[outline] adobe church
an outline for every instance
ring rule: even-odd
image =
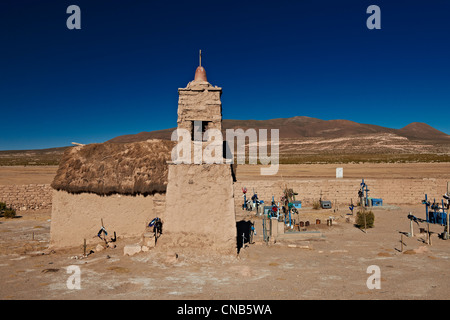
[[[133,143],[104,143],[68,148],[64,154],[52,185],[54,190],[50,236],[50,245],[54,248],[81,246],[85,238],[88,244],[98,242],[97,233],[102,226],[110,232],[116,232],[118,239],[122,238],[141,237],[146,231],[148,224],[157,216],[163,220],[163,234],[158,242],[164,245],[176,247],[207,248],[222,252],[236,253],[236,227],[233,189],[234,175],[232,165],[223,162],[210,163],[201,158],[188,163],[178,163],[173,157],[178,141],[159,140],[155,139]],[[206,72],[200,63],[193,80],[184,88],[179,88],[178,115],[178,129],[183,129],[189,132],[193,151],[207,147],[204,135],[209,129],[221,130],[222,121],[221,88],[212,85],[207,81]],[[224,157],[220,152],[217,147],[215,157]]]

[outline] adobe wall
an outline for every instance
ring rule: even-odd
[[[259,198],[270,204],[273,194],[275,198],[278,202],[285,187],[292,188],[298,195],[295,200],[301,200],[303,205],[311,205],[314,200],[319,200],[322,191],[322,200],[338,201],[336,203],[345,205],[349,204],[352,198],[355,206],[358,200],[358,192],[362,179],[297,179],[284,181],[255,180],[239,181],[234,184],[234,191],[238,203],[243,202],[242,194],[242,188],[247,187],[247,197],[251,197],[254,189],[258,194]],[[447,188],[447,180],[443,179],[423,178],[425,179],[364,179],[370,191],[369,197],[383,199],[383,204],[395,204],[399,205],[408,204],[420,204],[426,193],[429,199],[435,198],[440,201]]]
[[[52,189],[49,184],[28,184],[26,185],[0,185],[0,202],[3,202],[17,211],[25,210],[29,210],[50,209],[52,206]]]
[[[82,246],[85,238],[88,243],[96,243],[100,240],[97,235],[101,227],[101,219],[103,219],[104,226],[108,233],[107,239],[113,236],[115,230],[117,237],[132,237],[141,236],[145,231],[146,227],[151,220],[162,213],[160,202],[164,200],[164,195],[156,194],[152,196],[133,196],[121,195],[101,196],[94,194],[85,193],[77,194],[71,194],[64,191],[58,191],[54,190],[50,232],[50,247],[55,248]]]
[[[350,199],[356,200],[360,179],[298,179],[294,180],[279,181],[249,180],[234,182],[234,195],[240,204],[242,197],[242,187],[247,187],[248,194],[252,195],[253,187],[258,193],[260,198],[266,201],[271,201],[272,195],[281,196],[285,183],[299,193],[299,199],[308,205],[319,198],[322,190],[324,200],[336,200],[340,203],[347,204]],[[423,199],[426,192],[430,199],[436,198],[440,200],[446,189],[447,179],[365,179],[370,190],[369,196],[383,199],[385,203],[398,204],[418,204]],[[3,202],[17,210],[29,210],[48,209],[52,208],[52,200],[53,190],[49,184],[29,184],[27,185],[0,185],[0,202]]]
[[[199,165],[191,164],[169,164],[168,183],[166,195],[166,210],[163,219],[164,224],[163,229],[166,235],[165,239],[170,239],[170,245],[181,247],[193,247],[213,249],[220,251],[236,252],[236,227],[232,173],[230,165],[224,164]]]

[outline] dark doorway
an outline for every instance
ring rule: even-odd
[[[251,243],[252,239],[252,230],[253,224],[251,221],[247,221],[241,220],[243,221],[239,221],[236,223],[237,233],[237,253],[239,254],[241,248],[247,243]]]

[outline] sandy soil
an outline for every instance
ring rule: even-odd
[[[409,232],[409,221],[405,216],[411,211],[420,217],[425,213],[421,206],[399,208],[391,206],[387,209],[375,209],[375,227],[366,233],[346,222],[347,212],[343,211],[301,209],[301,216],[314,222],[316,217],[324,221],[332,215],[336,220],[331,228],[323,223],[319,226],[311,225],[310,230],[322,231],[323,238],[318,239],[286,240],[267,245],[262,240],[261,219],[238,210],[238,219],[247,217],[255,221],[257,232],[255,243],[242,250],[238,256],[217,256],[186,249],[175,251],[164,250],[162,235],[161,244],[147,252],[142,252],[130,257],[123,255],[123,246],[127,243],[136,243],[139,239],[118,240],[116,248],[96,252],[81,260],[72,258],[83,254],[82,247],[45,254],[49,239],[50,212],[26,213],[20,218],[0,221],[0,299],[207,299],[267,299],[271,300],[298,299],[449,299],[448,287],[450,283],[446,273],[450,257],[450,241],[438,239],[438,235],[444,227],[432,225],[431,247],[426,244],[426,237],[414,226],[415,237],[403,236],[404,246],[401,253],[400,232]],[[72,265],[80,266],[81,290],[68,289],[66,283],[71,275],[67,273],[67,268]],[[372,265],[379,266],[381,274],[381,289],[368,289],[366,282],[371,273],[367,273],[367,268]]]
[[[272,176],[260,176],[260,170],[261,166],[251,165],[237,165],[237,180],[256,179],[300,179],[304,178],[311,179],[336,178],[336,167],[343,167],[343,178],[375,178],[379,179],[386,178],[446,178],[450,180],[450,163],[371,163],[369,164],[293,164],[291,165],[287,164],[279,165],[279,169],[277,174]]]
[[[0,185],[23,184],[49,184],[52,182],[58,168],[58,166],[0,166]]]
[[[83,259],[75,259],[83,254],[82,247],[52,252],[48,250],[50,231],[50,211],[30,212],[20,212],[21,217],[13,219],[0,218],[0,299],[156,299],[183,300],[250,299],[254,300],[347,299],[449,299],[447,270],[450,260],[450,241],[438,237],[443,230],[442,226],[430,225],[431,245],[426,244],[426,237],[414,224],[414,237],[403,236],[403,253],[400,244],[401,234],[409,232],[410,224],[406,216],[410,212],[421,218],[426,214],[422,205],[414,206],[374,208],[375,218],[375,227],[364,232],[347,221],[349,211],[300,209],[300,218],[312,222],[307,231],[321,231],[322,237],[294,239],[285,238],[274,243],[265,244],[262,240],[262,221],[259,217],[241,210],[240,203],[236,203],[236,220],[254,220],[257,231],[254,243],[241,250],[239,255],[222,256],[186,248],[178,250],[167,250],[164,246],[164,233],[155,248],[130,256],[123,256],[123,247],[127,244],[138,243],[140,239],[119,239],[116,243],[117,247],[96,252]],[[382,165],[344,167],[344,177],[349,176],[354,168],[358,178],[363,171],[366,176],[382,174],[390,175],[401,172],[408,176],[436,176],[448,171],[448,164],[412,165],[391,166],[391,173]],[[303,171],[296,167],[284,167],[281,171],[295,175],[335,175],[335,166],[317,165]],[[371,265],[379,266],[381,274],[381,289],[369,289],[366,283],[371,273],[366,272]],[[74,265],[80,268],[81,290],[69,289],[66,284],[72,273],[67,273],[67,268]],[[326,221],[330,216],[336,220],[332,227],[326,226]],[[319,226],[313,225],[316,219],[322,220]],[[241,178],[245,171],[241,165]],[[253,172],[249,166],[247,174]]]
[[[344,178],[355,178],[360,179],[361,177],[370,178],[448,178],[450,181],[450,163],[372,163],[368,164],[284,164],[279,166],[278,174],[271,176],[260,176],[260,170],[261,166],[251,165],[237,165],[237,180],[254,179],[280,179],[281,177],[286,179],[307,178],[336,178],[336,167],[343,167]],[[58,168],[57,166],[35,166],[31,167],[7,166],[0,166],[0,184],[51,184]]]

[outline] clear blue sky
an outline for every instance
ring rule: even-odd
[[[308,116],[323,119],[343,119],[395,128],[400,128],[412,122],[424,122],[450,135],[450,0],[398,1],[361,0],[223,1],[154,1],[75,0],[42,1],[2,0],[0,6],[0,150],[48,148],[68,145],[73,141],[84,143],[102,142],[120,135],[176,127],[178,90],[192,80],[198,63],[198,50],[202,48],[204,65],[210,82],[223,88],[223,119],[266,119],[299,116]],[[370,30],[366,27],[367,7],[376,3],[381,9],[381,30]],[[81,30],[68,30],[66,8],[73,3],[81,8]]]

